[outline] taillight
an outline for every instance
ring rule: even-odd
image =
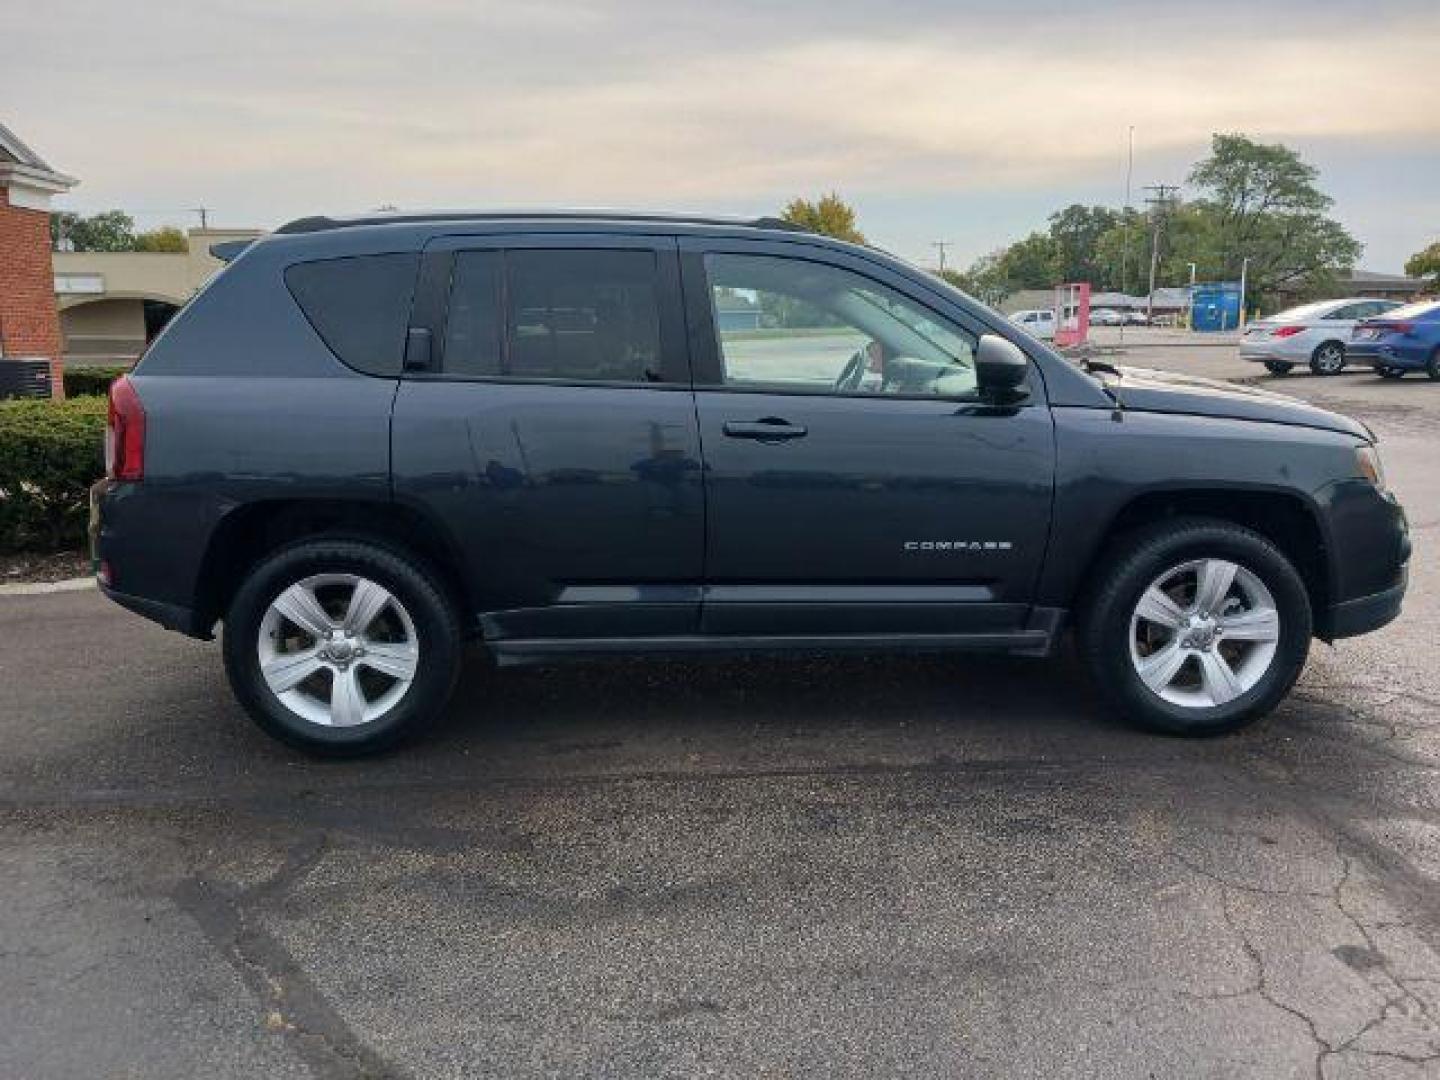
[[[1273,330],[1271,333],[1274,338],[1287,338],[1301,333],[1305,327],[1296,326],[1283,326]]]
[[[106,475],[111,479],[121,481],[138,481],[143,479],[146,416],[135,387],[128,376],[121,376],[110,385],[105,450]]]

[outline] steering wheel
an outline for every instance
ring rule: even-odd
[[[867,348],[862,346],[850,357],[842,371],[835,381],[834,388],[838,391],[847,391],[856,389],[859,385],[868,362],[868,355]]]

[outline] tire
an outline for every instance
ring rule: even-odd
[[[223,648],[226,669],[235,696],[258,725],[270,735],[294,747],[323,756],[357,756],[387,750],[421,734],[440,716],[454,686],[462,651],[462,636],[456,608],[424,565],[387,548],[362,540],[332,538],[305,541],[281,548],[257,565],[238,589],[225,618]],[[328,628],[335,636],[328,640],[320,630]],[[354,614],[356,626],[344,625]]]
[[[1344,344],[1337,341],[1326,341],[1321,344],[1313,351],[1309,366],[1314,374],[1320,376],[1339,375],[1345,366]]]
[[[1404,377],[1406,373],[1404,369],[1387,366],[1378,366],[1375,369],[1377,375],[1384,379],[1393,380],[1398,380]]]
[[[1284,362],[1269,360],[1264,361],[1265,368],[1273,375],[1278,376],[1284,376],[1289,374],[1295,365]]]
[[[1133,724],[1155,732],[1188,736],[1216,736],[1246,726],[1274,708],[1290,690],[1304,665],[1312,633],[1312,611],[1304,583],[1293,565],[1269,540],[1250,530],[1222,520],[1183,517],[1152,525],[1126,537],[1102,558],[1100,575],[1081,607],[1077,638],[1081,654],[1098,689]],[[1221,593],[1222,633],[1209,637],[1210,620],[1168,631],[1140,615],[1140,602],[1158,582],[1181,583],[1171,601],[1181,616],[1193,611],[1183,583],[1193,575],[1195,592],[1199,592],[1201,566],[1223,564],[1237,567],[1229,591]],[[1152,679],[1173,680],[1156,691],[1141,677],[1139,665],[1150,660]],[[1212,682],[1224,693],[1211,693],[1212,673],[1221,662],[1229,677],[1215,676]],[[1167,659],[1183,653],[1172,675],[1165,675]],[[1271,641],[1243,640],[1240,635],[1274,634]],[[1270,611],[1278,625],[1268,622]]]
[[[1434,381],[1440,381],[1440,346],[1437,346],[1428,359],[1425,370],[1429,378]]]

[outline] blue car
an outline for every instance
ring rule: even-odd
[[[1369,364],[1382,377],[1396,379],[1411,371],[1425,371],[1432,380],[1440,381],[1440,300],[1427,300],[1394,309],[1381,316],[1361,321],[1354,327],[1350,341],[1345,346],[1346,364]]]

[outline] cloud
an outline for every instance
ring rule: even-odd
[[[1428,71],[1440,31],[1440,13],[1427,6],[1380,5],[1336,34],[1333,16],[1301,4],[1266,10],[1263,33],[1239,34],[1241,12],[1208,7],[1205,23],[1150,7],[1112,5],[1072,18],[1060,4],[758,4],[504,4],[425,0],[410,3],[293,4],[270,0],[161,8],[170,33],[138,50],[121,36],[148,24],[136,6],[57,1],[14,34],[4,59],[21,104],[15,127],[86,184],[80,191],[146,192],[149,202],[220,200],[286,213],[376,205],[497,204],[736,205],[836,186],[848,195],[1075,189],[1118,174],[1126,126],[1136,125],[1139,150],[1156,162],[1194,160],[1215,130],[1238,130],[1263,138],[1383,146],[1440,137],[1440,112],[1405,78],[1361,75],[1356,58],[1383,58],[1384,72]]]

